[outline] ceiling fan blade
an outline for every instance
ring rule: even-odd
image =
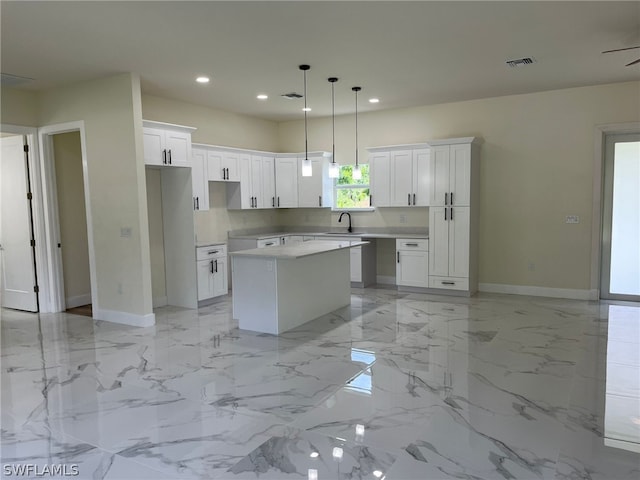
[[[601,52],[603,53],[610,53],[614,52],[630,50],[640,48],[640,46],[636,46],[632,47],[624,48],[609,50]]]
[[[640,63],[640,59],[638,59],[634,61],[625,65],[626,66],[631,66],[637,64],[639,64]]]

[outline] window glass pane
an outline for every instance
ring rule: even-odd
[[[337,188],[336,208],[366,208],[370,207],[369,192],[369,187],[365,188]]]
[[[360,166],[362,175],[362,179],[358,180],[353,179],[353,165],[344,165],[340,167],[340,175],[337,181],[337,185],[369,185],[369,164],[364,164]]]

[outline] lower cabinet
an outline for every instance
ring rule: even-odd
[[[424,287],[425,288],[429,287],[429,264],[428,239],[402,239],[400,238],[396,240],[396,282],[398,286]]]
[[[213,245],[209,246],[196,248],[197,274],[198,302],[202,302],[217,297],[228,294],[227,255],[227,249],[226,245]]]
[[[271,238],[266,238],[257,240],[255,249],[256,248],[262,248],[272,246],[276,246],[281,245],[281,238],[279,237],[273,237]]]

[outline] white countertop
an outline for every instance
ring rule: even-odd
[[[295,259],[337,250],[368,244],[368,242],[358,241],[354,239],[354,241],[311,241],[296,243],[288,245],[282,245],[232,252],[230,256],[247,257],[258,257],[278,259]]]
[[[397,238],[420,239],[428,239],[429,237],[427,233],[422,233],[418,234],[414,233],[392,233],[364,232],[353,232],[351,233],[339,231],[325,232],[287,232],[265,233],[231,235],[230,238],[252,239],[259,240],[287,236],[312,236],[317,237],[322,236],[326,236],[328,241],[335,236],[353,237],[360,238],[386,238],[393,239]]]
[[[227,244],[224,242],[205,242],[203,243],[198,243],[196,244],[196,248],[210,247],[215,246],[222,246]]]

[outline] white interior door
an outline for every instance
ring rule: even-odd
[[[605,162],[602,255],[601,275],[601,298],[640,301],[640,134],[607,135],[605,142]]]
[[[2,307],[38,312],[38,299],[35,291],[36,279],[33,247],[31,246],[32,232],[29,200],[27,196],[29,181],[24,147],[25,143],[23,136],[1,137],[0,178],[0,273],[2,280]]]

